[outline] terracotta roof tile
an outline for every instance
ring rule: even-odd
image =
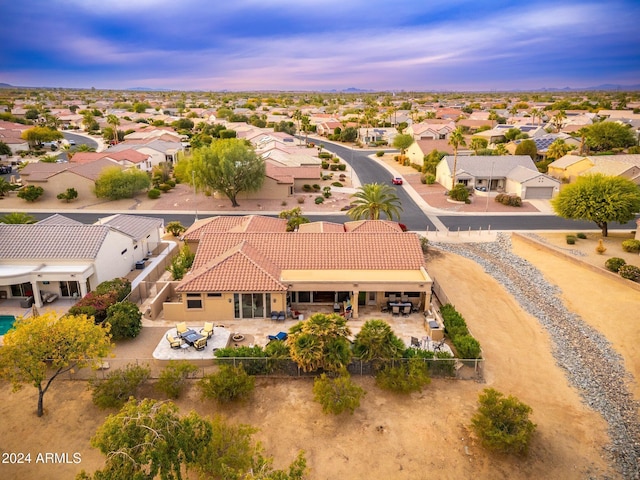
[[[108,227],[97,225],[49,225],[45,224],[17,225],[0,225],[0,258],[13,259],[94,259],[98,253],[109,232]]]
[[[401,228],[397,222],[382,220],[373,221],[371,220],[362,220],[358,221],[345,222],[344,227],[345,231],[351,233],[395,232],[402,232]]]

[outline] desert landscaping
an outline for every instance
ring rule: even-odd
[[[432,247],[427,255],[427,265],[481,343],[486,361],[483,381],[434,379],[421,393],[403,397],[379,390],[372,378],[356,376],[356,380],[368,393],[353,415],[325,415],[313,400],[311,379],[258,379],[256,391],[249,403],[221,408],[200,399],[197,389],[191,387],[177,403],[183,413],[193,410],[209,417],[220,413],[232,422],[249,424],[259,429],[255,437],[274,458],[276,467],[286,467],[300,450],[305,451],[311,479],[328,479],[458,477],[529,479],[534,478],[625,478],[615,467],[605,447],[610,444],[607,422],[585,403],[552,355],[552,339],[538,321],[524,310],[507,290],[473,261]],[[82,454],[80,464],[0,465],[2,478],[71,478],[82,469],[92,471],[101,466],[104,459],[90,444],[90,438],[109,413],[94,406],[85,382],[63,380],[54,385],[45,398],[45,417],[35,417],[36,395],[32,386],[13,394],[7,384],[2,388],[0,410],[4,426],[2,452],[66,452]],[[637,401],[640,396],[638,350],[637,306],[640,302],[640,291],[610,276],[582,266],[528,242],[512,239],[514,252],[537,266],[549,283],[559,286],[564,305],[605,336],[622,358],[630,375],[628,389]],[[469,426],[480,391],[490,386],[508,395],[514,395],[532,407],[537,428],[527,457],[513,457],[487,453],[472,436]],[[599,264],[592,248],[598,241],[593,237],[573,245]],[[563,249],[561,234],[540,234],[547,242]],[[157,396],[151,387],[146,387],[145,394]]]

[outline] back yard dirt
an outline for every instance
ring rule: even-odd
[[[204,415],[222,414],[232,422],[251,424],[261,430],[254,437],[262,442],[267,453],[274,456],[277,468],[287,465],[300,449],[306,452],[311,479],[341,479],[500,478],[519,479],[544,478],[580,479],[591,478],[621,478],[610,467],[601,449],[608,441],[605,421],[582,403],[577,391],[568,385],[563,371],[554,363],[547,334],[533,317],[524,312],[510,295],[473,261],[433,250],[428,257],[428,271],[437,278],[482,345],[486,356],[485,382],[434,380],[423,392],[402,398],[379,390],[370,377],[354,379],[369,392],[354,415],[326,416],[312,399],[311,380],[258,380],[254,398],[245,405],[221,408],[201,400],[193,386],[178,403],[183,412],[194,410]],[[2,420],[1,452],[30,452],[33,459],[38,452],[79,452],[83,458],[79,465],[42,464],[16,465],[0,464],[0,479],[71,479],[81,468],[92,471],[103,464],[103,456],[90,446],[90,438],[108,413],[94,408],[84,382],[58,381],[45,398],[45,417],[35,417],[36,398],[33,386],[13,394],[5,383],[0,390],[0,416]],[[514,251],[539,267],[549,281],[559,286],[567,306],[604,334],[624,358],[628,369],[637,380],[640,374],[638,315],[640,292],[624,284],[514,239]],[[532,419],[538,426],[528,457],[516,458],[486,453],[474,439],[468,427],[480,391],[489,386],[518,397],[533,408]],[[637,383],[629,388],[639,397]]]

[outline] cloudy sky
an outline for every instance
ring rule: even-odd
[[[1,0],[0,83],[22,86],[116,89],[139,87],[185,90],[318,90],[354,88],[377,90],[488,90],[586,87],[608,83],[626,85],[640,84],[640,0],[525,0],[194,0]]]

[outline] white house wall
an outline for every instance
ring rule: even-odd
[[[133,240],[127,236],[114,231],[110,231],[99,252],[94,263],[96,270],[95,286],[92,278],[92,288],[104,281],[125,276],[134,269],[136,260]],[[136,250],[142,250],[140,247]]]

